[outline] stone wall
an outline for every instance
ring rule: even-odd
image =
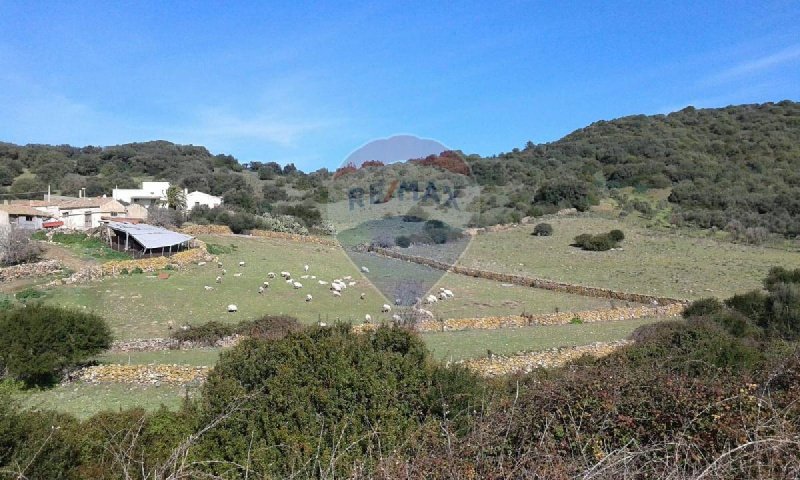
[[[678,299],[618,291],[597,287],[591,287],[531,277],[493,272],[450,264],[424,257],[409,255],[392,250],[373,246],[369,246],[366,250],[380,255],[425,265],[437,269],[473,277],[486,279],[529,287],[593,297],[613,299],[652,305],[666,305],[686,302]]]
[[[537,325],[558,325],[569,324],[576,318],[580,318],[581,323],[593,323],[628,320],[652,317],[672,317],[679,316],[685,308],[686,304],[671,304],[663,306],[640,306],[634,307],[593,310],[576,312],[565,312],[511,316],[497,316],[423,321],[416,324],[415,329],[420,332],[427,332],[516,328]],[[368,331],[377,327],[373,324],[360,324],[353,327],[356,332]]]
[[[179,350],[186,350],[198,348],[211,348],[207,345],[188,341],[179,341],[173,338],[151,338],[147,339],[135,339],[123,341],[114,341],[108,352],[117,353],[152,351]],[[223,348],[232,347],[239,343],[243,337],[239,335],[234,335],[217,340],[212,347]]]
[[[215,234],[218,235],[232,235],[232,231],[228,226],[222,225],[200,225],[188,224],[179,229],[178,231],[185,234],[194,236],[201,235]]]
[[[568,362],[579,358],[584,355],[590,355],[596,357],[606,356],[617,349],[630,343],[630,341],[623,340],[614,342],[597,342],[589,345],[555,348],[545,351],[520,353],[509,356],[487,355],[486,357],[459,362],[482,376],[493,377],[519,373],[527,373],[537,368],[550,368],[562,366]]]
[[[210,367],[204,366],[170,365],[161,364],[139,365],[122,365],[112,364],[110,365],[100,365],[85,367],[71,375],[71,380],[77,380],[95,384],[100,383],[124,383],[142,385],[159,385],[166,384],[181,385],[202,383],[210,372]]]
[[[23,264],[0,268],[0,282],[5,282],[23,278],[44,276],[59,272],[63,270],[61,263],[56,260],[46,260],[40,262]]]

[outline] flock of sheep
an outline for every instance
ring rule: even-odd
[[[348,288],[356,286],[357,282],[350,276],[345,276],[328,281],[320,279],[315,275],[309,275],[310,266],[306,263],[303,267],[305,274],[298,278],[305,280],[316,280],[319,286],[327,286],[332,296],[340,299]],[[442,300],[446,300],[454,297],[453,291],[440,287],[438,295],[430,294],[423,299],[417,298],[411,310],[411,315],[418,319],[434,319],[433,313],[420,307],[424,304],[430,305]],[[286,284],[297,290],[304,288],[303,284],[295,279],[290,272],[282,270],[279,274]],[[267,279],[258,286],[257,291],[259,295],[265,294],[270,288],[270,281],[276,279],[276,274],[272,272],[267,272]],[[221,284],[227,273],[221,262],[217,262],[219,273],[215,279],[215,283]],[[384,303],[381,308],[381,313],[387,314],[392,312],[392,306]],[[230,303],[227,307],[227,312],[234,313],[238,311],[237,305]],[[403,317],[395,313],[391,317],[397,324],[404,321]],[[365,323],[371,323],[373,319],[369,313],[364,316]],[[305,302],[313,302],[313,296],[309,293],[305,295]],[[204,290],[209,291],[215,290],[213,286],[205,285]],[[363,265],[360,270],[364,273],[369,273],[369,269]],[[361,292],[359,297],[361,301],[366,299],[366,293]],[[246,266],[246,262],[240,261],[238,265],[241,269]],[[243,272],[233,273],[233,277],[241,277]],[[401,299],[395,299],[395,306],[401,305]]]

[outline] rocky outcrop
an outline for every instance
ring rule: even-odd
[[[597,342],[589,345],[555,348],[543,351],[520,353],[509,356],[488,355],[482,358],[463,361],[459,363],[483,376],[494,377],[520,373],[527,373],[538,368],[550,368],[563,366],[570,361],[577,359],[584,355],[590,355],[596,357],[602,357],[632,342],[625,340],[613,342]]]
[[[62,264],[56,260],[47,260],[39,262],[23,264],[0,268],[0,282],[5,282],[23,278],[35,277],[39,277],[61,272],[63,268]]]

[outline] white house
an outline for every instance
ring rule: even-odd
[[[140,189],[113,189],[112,194],[113,199],[131,204],[138,204],[148,208],[166,202],[167,198],[167,191],[170,186],[170,182],[142,182]]]
[[[185,189],[186,205],[186,210],[189,211],[198,206],[205,206],[209,208],[213,208],[222,204],[222,198],[198,191],[194,191],[190,193]]]

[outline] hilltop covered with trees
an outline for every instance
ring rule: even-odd
[[[489,158],[449,151],[438,157],[442,159],[464,158],[484,191],[480,202],[472,205],[476,226],[517,221],[524,216],[535,216],[565,208],[587,209],[624,186],[642,191],[653,188],[669,189],[670,223],[732,229],[758,228],[789,237],[800,235],[800,103],[784,102],[710,109],[687,108],[667,115],[636,115],[608,121],[599,121],[549,144],[529,144]],[[113,187],[134,187],[141,178],[164,179],[191,190],[196,189],[224,197],[227,208],[251,214],[271,213],[309,216],[300,218],[309,226],[320,220],[315,206],[328,200],[326,184],[335,174],[325,169],[306,174],[291,164],[282,166],[274,162],[241,164],[232,155],[212,155],[205,147],[178,145],[162,141],[104,147],[84,147],[33,145],[19,146],[0,142],[0,188],[5,198],[41,194],[48,184],[66,195],[86,186],[88,195],[108,194]],[[420,159],[422,163],[437,164],[436,158]]]

